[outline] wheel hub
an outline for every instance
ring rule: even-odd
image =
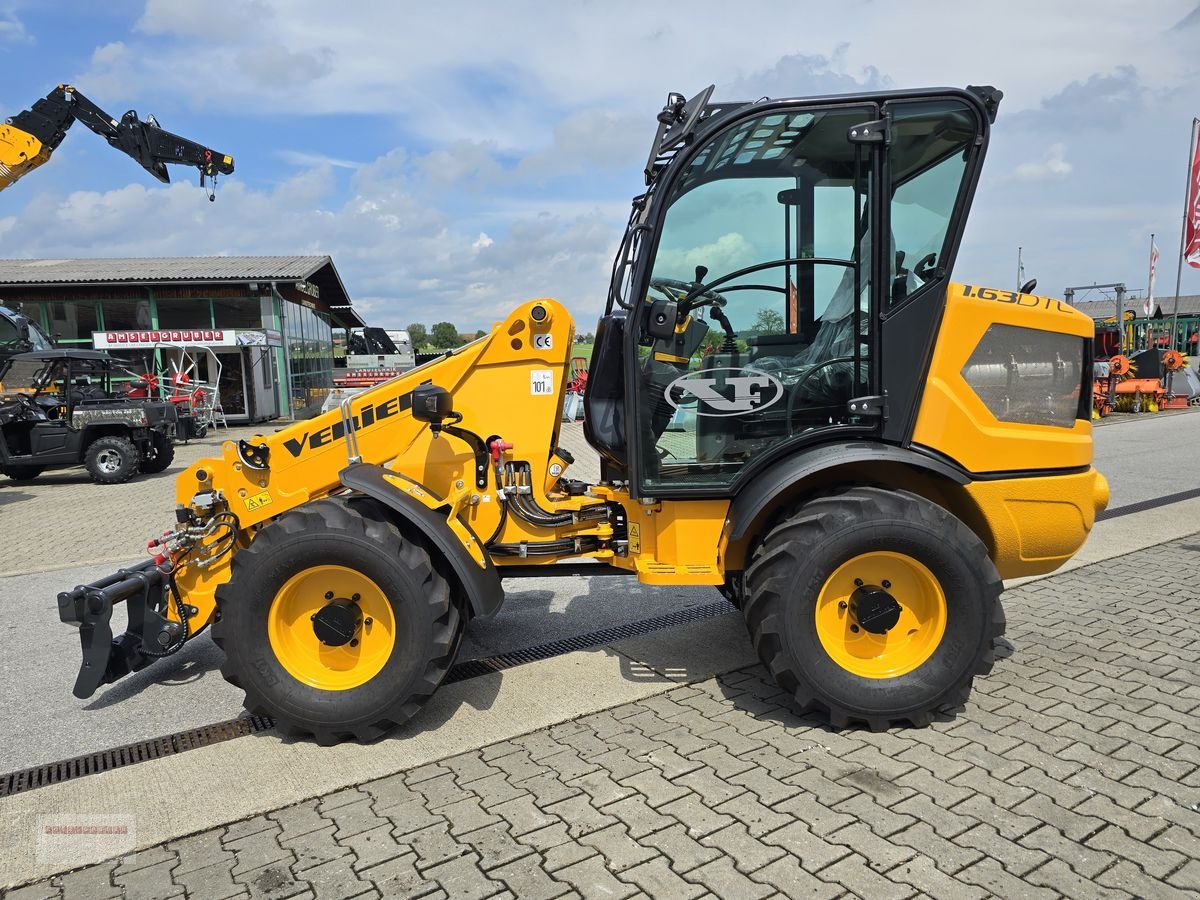
[[[880,635],[888,632],[898,623],[901,612],[901,606],[889,592],[881,588],[873,586],[864,586],[856,589],[850,599],[850,607],[859,625],[869,633]]]
[[[347,599],[335,599],[327,604],[312,616],[312,625],[315,636],[322,644],[332,647],[340,647],[352,642],[356,644],[355,636],[362,622],[362,614],[357,604]]]

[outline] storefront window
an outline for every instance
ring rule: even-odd
[[[108,330],[147,330],[153,328],[149,299],[139,300],[104,300],[101,304],[101,309],[103,316],[103,329]]]
[[[291,368],[291,386],[293,414],[299,418],[318,413],[332,386],[333,351],[332,342],[332,329],[327,318],[322,314],[298,304],[287,303],[284,311],[286,337]]]
[[[63,302],[58,301],[50,303],[50,333],[58,341],[65,344],[91,344],[93,332],[99,329],[95,303],[91,301]]]
[[[243,298],[214,298],[212,302],[215,320],[215,327],[220,328],[249,329],[258,329],[263,327],[262,312],[259,300],[255,297]]]
[[[210,300],[206,298],[190,299],[161,298],[156,301],[158,313],[158,327],[174,329],[193,328],[213,328]]]

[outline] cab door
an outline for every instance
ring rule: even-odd
[[[639,493],[652,496],[729,496],[751,471],[796,447],[835,435],[873,435],[879,430],[879,409],[864,402],[876,393],[878,355],[875,327],[883,256],[875,251],[883,145],[863,129],[879,120],[877,104],[811,105],[788,103],[750,107],[747,114],[701,139],[664,187],[652,257],[645,265],[627,355],[632,364],[626,380],[634,386],[631,446]],[[664,336],[661,321],[665,309],[673,322],[672,334]]]

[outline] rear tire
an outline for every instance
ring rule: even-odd
[[[372,500],[318,501],[286,514],[260,532],[249,547],[234,553],[231,579],[216,590],[218,613],[211,635],[227,656],[220,670],[227,681],[245,690],[245,706],[251,713],[271,716],[284,733],[311,735],[322,745],[349,739],[371,741],[414,716],[440,684],[457,653],[465,622],[446,581],[436,570],[424,545],[406,540]],[[316,637],[316,613],[333,602],[356,613],[355,642],[332,647]]]
[[[141,472],[149,474],[155,474],[165,471],[173,462],[175,454],[175,447],[173,441],[164,434],[156,432],[151,437],[152,450],[149,457],[141,459]]]
[[[974,676],[989,673],[994,661],[994,641],[1004,633],[1005,621],[999,598],[1003,585],[984,545],[967,526],[943,508],[915,494],[866,486],[806,501],[767,533],[747,568],[744,614],[755,650],[780,687],[790,692],[801,709],[822,712],[835,727],[860,721],[877,731],[904,720],[918,727],[928,725],[939,710],[966,702]],[[874,634],[856,618],[872,602],[899,619],[883,634]],[[886,617],[868,622],[873,630],[883,627]]]
[[[103,436],[93,441],[88,447],[85,454],[85,466],[93,481],[99,484],[117,484],[127,482],[139,471],[140,455],[136,447],[129,439],[118,436]]]
[[[9,466],[0,470],[5,475],[14,481],[21,482],[25,482],[34,480],[44,471],[44,467],[34,466]]]

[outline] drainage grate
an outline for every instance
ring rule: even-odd
[[[272,729],[275,722],[268,716],[253,715],[241,717],[164,736],[14,772],[0,775],[0,798],[41,787],[111,770]],[[470,660],[452,667],[442,683],[453,683],[580,650],[590,649],[620,640],[643,635],[659,630],[725,614],[732,609],[726,600],[675,612],[482,659]]]
[[[111,749],[97,752],[10,773],[0,776],[0,797],[6,796],[178,753],[273,728],[273,720],[264,716],[247,716]]]
[[[1105,510],[1096,516],[1097,521],[1105,520],[1154,509],[1193,498],[1200,497],[1200,488],[1187,490],[1129,504],[1119,507]]]
[[[442,684],[464,680],[576,651],[590,649],[628,638],[640,636],[659,630],[728,613],[732,607],[726,600],[695,607],[567,638],[482,659],[471,660],[452,667]]]

